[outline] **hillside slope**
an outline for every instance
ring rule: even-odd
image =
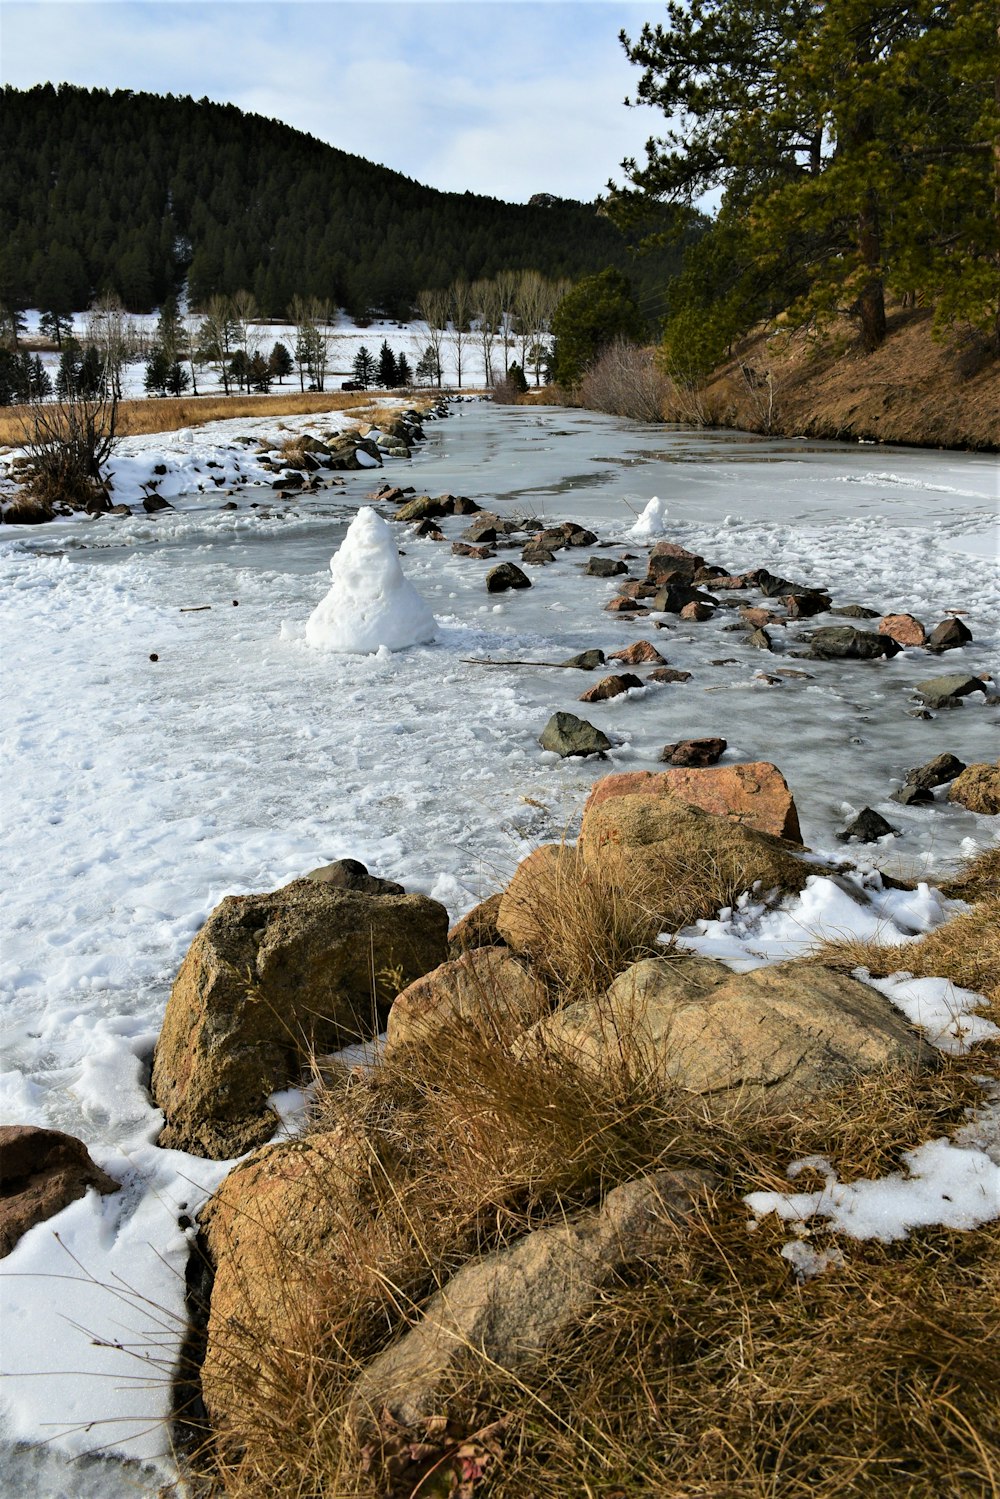
[[[187,278],[195,305],[216,292],[252,291],[265,315],[282,316],[295,293],[331,299],[356,315],[377,306],[393,317],[406,318],[421,287],[446,287],[457,277],[495,276],[501,269],[535,268],[548,277],[578,277],[612,264],[631,270],[643,301],[658,300],[664,279],[679,265],[680,248],[633,260],[624,236],[593,205],[549,198],[538,204],[514,205],[468,193],[444,193],[335,148],[289,126],[210,101],[47,84],[25,91],[5,88],[2,95],[3,162],[0,168],[0,300],[64,312],[90,304],[93,294],[113,288],[134,312],[157,306]]]
[[[734,358],[715,372],[701,398],[712,423],[786,435],[995,451],[1000,449],[1000,361],[973,335],[942,340],[931,336],[932,312],[896,310],[890,318],[888,338],[878,351],[865,356],[855,344],[843,348],[832,340],[821,342],[804,332],[762,334],[742,344]]]

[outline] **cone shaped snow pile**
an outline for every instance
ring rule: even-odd
[[[666,502],[653,496],[627,534],[638,540],[650,539],[664,532],[668,508]]]
[[[390,528],[373,508],[362,508],[351,524],[340,547],[330,561],[332,584],[329,592],[307,620],[305,635],[307,644],[317,649],[342,653],[369,654],[381,649],[398,650],[432,639],[436,630],[433,614],[403,572]]]

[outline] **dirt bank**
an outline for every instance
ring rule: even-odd
[[[890,317],[888,337],[880,349],[866,357],[855,340],[829,338],[822,341],[803,331],[763,333],[744,342],[734,358],[716,372],[705,388],[685,400],[701,403],[701,417],[711,425],[725,425],[751,431],[924,446],[997,451],[1000,447],[1000,362],[975,335],[938,340],[931,336],[932,312],[896,310]],[[692,420],[683,395],[678,401],[674,419]]]

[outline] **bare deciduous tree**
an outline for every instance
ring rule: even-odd
[[[100,358],[103,379],[117,401],[122,398],[122,373],[126,364],[140,353],[140,341],[137,336],[134,323],[116,293],[105,293],[95,300],[86,317],[85,330],[86,343],[97,350]]]
[[[455,352],[456,372],[456,384],[461,388],[463,377],[463,350],[473,336],[470,324],[474,311],[474,306],[471,287],[463,277],[455,281],[450,289],[450,298],[451,326],[449,338]]]
[[[449,291],[441,289],[420,290],[417,297],[417,309],[420,317],[427,325],[426,339],[420,335],[420,342],[426,347],[432,348],[436,367],[437,384],[440,388],[442,381],[442,366],[441,355],[449,325],[450,304],[451,300]]]
[[[500,306],[497,282],[483,277],[472,284],[471,291],[483,360],[484,378],[487,386],[494,385],[494,354],[495,340],[500,318]]]

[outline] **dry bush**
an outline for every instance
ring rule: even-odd
[[[57,403],[35,403],[19,411],[20,442],[26,458],[19,475],[29,498],[43,511],[66,505],[73,509],[104,509],[109,505],[106,467],[118,440],[118,402],[113,396],[107,395],[92,399],[74,396]]]
[[[984,850],[967,863],[959,873],[942,883],[941,890],[946,897],[974,902],[989,896],[1000,896],[1000,846]]]
[[[660,422],[663,402],[668,392],[667,380],[658,368],[653,349],[640,347],[620,337],[603,349],[584,375],[579,388],[578,401],[585,409],[608,413],[644,422]]]

